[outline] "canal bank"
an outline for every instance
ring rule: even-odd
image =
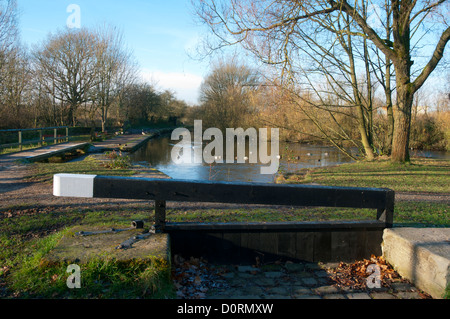
[[[97,153],[109,151],[120,151],[129,153],[135,151],[147,143],[151,139],[159,137],[164,134],[172,132],[175,127],[171,127],[167,128],[154,129],[142,130],[133,130],[128,133],[130,134],[119,134],[112,138],[104,141],[98,142],[93,142],[89,148],[87,153]]]

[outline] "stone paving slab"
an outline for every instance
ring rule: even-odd
[[[395,282],[389,287],[384,287],[377,289],[354,290],[348,287],[340,287],[327,276],[327,269],[331,269],[337,265],[314,263],[285,263],[287,264],[275,265],[267,269],[254,267],[250,265],[230,266],[215,266],[227,269],[221,277],[223,281],[219,288],[210,290],[206,295],[206,299],[419,299],[430,298],[426,295],[420,294],[418,289],[411,283],[402,281]]]

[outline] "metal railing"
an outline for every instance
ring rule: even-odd
[[[18,133],[18,142],[14,143],[0,144],[0,149],[10,148],[14,147],[19,146],[19,151],[23,151],[23,146],[36,143],[40,146],[42,146],[44,142],[53,141],[54,145],[55,144],[61,143],[69,141],[69,126],[62,126],[58,127],[51,127],[28,129],[14,129],[0,130],[0,134],[5,133]],[[39,133],[38,138],[33,139],[24,140],[23,135],[24,132],[32,132],[34,131]],[[58,134],[58,130],[65,130],[65,135]],[[53,131],[53,134],[45,134],[44,135],[45,131]]]

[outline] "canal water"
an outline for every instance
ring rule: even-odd
[[[206,180],[248,182],[273,183],[276,178],[276,174],[261,174],[260,166],[268,166],[268,164],[256,163],[216,163],[210,164],[204,163],[183,163],[177,164],[172,161],[171,155],[172,149],[178,142],[170,139],[170,136],[163,136],[158,138],[149,140],[148,143],[130,155],[132,161],[144,163],[158,170],[175,179],[194,180]],[[295,172],[303,168],[322,167],[335,165],[352,162],[352,159],[342,153],[333,147],[327,146],[308,145],[296,143],[280,143],[279,152],[281,156],[279,167],[279,171],[286,172]],[[442,152],[413,151],[410,153],[415,156],[450,159],[450,152]],[[204,147],[206,142],[202,145],[191,145],[191,147]],[[246,153],[248,156],[248,147]]]
[[[178,142],[170,139],[170,136],[162,136],[162,137],[151,139],[142,147],[130,155],[131,160],[136,163],[143,163],[159,170],[174,179],[193,180],[212,180],[221,181],[271,183],[275,181],[277,174],[261,174],[260,166],[267,166],[270,164],[254,163],[236,163],[216,163],[210,164],[204,163],[183,163],[177,164],[173,162],[171,157],[172,149]],[[345,155],[334,147],[328,146],[310,145],[295,143],[280,143],[279,152],[281,156],[279,167],[279,171],[284,172],[296,172],[303,168],[308,168],[330,166],[352,162],[352,159]],[[450,159],[450,152],[424,151],[416,151],[412,150],[410,155],[415,156],[434,158]],[[201,145],[191,145],[192,148],[206,146],[206,141]],[[356,149],[352,154],[357,155]],[[246,153],[248,156],[248,147]]]
[[[276,177],[276,174],[261,174],[261,167],[270,165],[269,164],[255,163],[249,163],[248,159],[245,163],[216,163],[210,164],[204,163],[183,163],[177,164],[172,161],[171,155],[172,149],[178,141],[172,141],[168,136],[151,140],[145,145],[130,155],[132,162],[145,162],[169,176],[175,179],[231,181],[272,183]],[[279,166],[279,170],[285,172],[293,172],[303,168],[334,165],[338,164],[351,162],[351,159],[334,148],[325,146],[320,146],[304,145],[296,143],[281,143],[279,153],[281,157]],[[193,149],[200,145],[192,145]],[[245,154],[248,156],[248,147]],[[270,146],[268,153],[270,154]]]

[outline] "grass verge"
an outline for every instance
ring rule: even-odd
[[[106,161],[102,161],[91,156],[87,156],[83,160],[64,163],[35,163],[31,164],[30,174],[26,177],[29,181],[38,182],[43,182],[47,183],[52,182],[54,174],[62,173],[73,174],[111,175],[114,176],[131,176],[135,174],[135,171],[124,166],[118,165],[113,167],[106,165]]]
[[[376,212],[372,209],[359,209],[324,207],[316,207],[306,208],[288,207],[283,209],[257,208],[251,210],[239,209],[210,209],[206,210],[190,209],[169,209],[167,215],[168,222],[273,222],[277,221],[284,222],[295,221],[299,222],[316,221],[360,220],[372,220],[376,219]],[[422,227],[450,227],[449,212],[449,206],[444,203],[416,202],[398,202],[395,207],[394,216],[394,226]]]
[[[306,169],[296,173],[282,175],[278,181],[280,183],[315,183],[323,185],[363,187],[389,188],[399,192],[419,192],[450,193],[450,161],[433,159],[413,158],[410,164],[393,164],[389,161],[383,160],[368,162],[364,161],[323,168]]]

